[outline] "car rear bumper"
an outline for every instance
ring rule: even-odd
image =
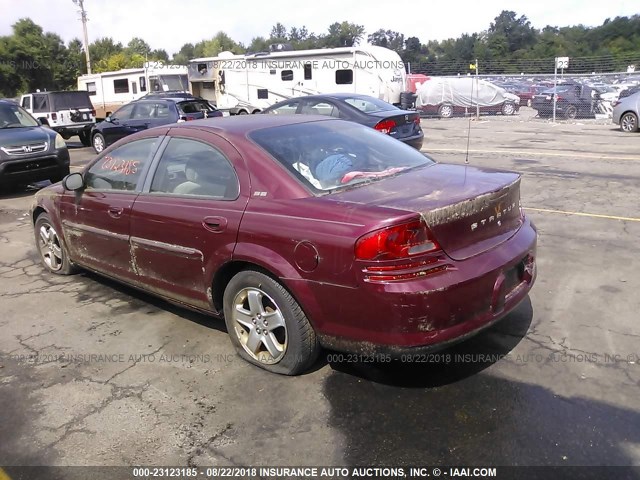
[[[96,124],[92,122],[93,123],[82,124],[70,126],[52,126],[51,128],[55,131],[59,133],[64,136],[70,136],[77,135],[82,132],[90,133],[92,128]]]
[[[69,172],[70,158],[67,148],[58,150],[52,154],[35,157],[5,160],[0,162],[0,184],[7,185],[14,185],[29,182],[35,182],[57,177],[64,175]]]
[[[469,337],[488,327],[512,311],[527,295],[535,280],[536,231],[534,226],[527,220],[514,236],[491,250],[462,261],[450,261],[451,266],[446,271],[407,281],[380,283],[362,283],[356,288],[348,288],[331,285],[318,285],[313,288],[321,311],[308,312],[323,346],[341,351],[364,352],[378,351],[397,354],[438,349]],[[316,317],[324,321],[316,322]]]
[[[422,132],[420,135],[416,135],[411,137],[401,138],[397,139],[399,140],[406,144],[411,146],[419,150],[421,149],[423,145],[424,135]]]

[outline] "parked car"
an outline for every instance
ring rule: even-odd
[[[569,119],[582,118],[589,118],[594,116],[595,100],[597,96],[595,91],[589,86],[577,84],[565,84],[557,86],[555,91],[556,101],[556,116]],[[533,96],[532,107],[538,111],[538,116],[543,117],[548,117],[553,115],[553,107],[554,89],[553,87]]]
[[[337,93],[322,95],[312,95],[285,100],[277,103],[262,111],[263,114],[294,114],[323,115],[351,121],[368,126],[410,145],[419,150],[422,146],[424,134],[421,128],[419,114],[414,111],[402,110],[384,101],[365,95],[346,93]]]
[[[449,118],[457,115],[474,114],[478,111],[485,114],[494,114],[501,113],[505,115],[512,115],[518,112],[521,99],[516,95],[508,92],[503,88],[487,81],[468,77],[462,78],[432,77],[417,88],[416,109],[423,114],[429,116],[438,116],[442,118]]]
[[[61,135],[50,129],[44,127],[25,110],[12,101],[0,100],[0,188],[11,186],[16,186],[49,179],[52,182],[58,182],[69,173],[70,157],[64,140]]]
[[[95,117],[96,113],[87,91],[53,91],[51,92],[44,92],[30,93],[22,96],[20,102],[21,106],[35,117],[44,125],[48,126],[61,135],[66,140],[77,134],[83,145],[89,146],[91,130],[96,121]]]
[[[620,126],[621,131],[628,133],[638,132],[639,128],[640,108],[640,90],[632,95],[619,99],[614,105],[612,117],[612,121]]]
[[[640,86],[634,86],[636,87],[632,87],[626,88],[619,93],[618,99],[622,99],[632,95],[635,93],[640,91]]]
[[[543,85],[523,85],[525,86],[520,86],[513,92],[519,97],[520,101],[520,106],[526,106],[531,107],[533,102],[533,97],[538,94],[548,89],[550,87]]]
[[[536,231],[520,207],[520,175],[470,166],[439,164],[407,145],[361,124],[336,119],[296,115],[256,115],[189,122],[147,130],[130,136],[111,146],[81,171],[36,194],[32,212],[35,238],[45,268],[56,274],[69,274],[78,265],[206,313],[224,317],[231,340],[242,358],[273,372],[295,375],[312,365],[321,347],[363,353],[384,352],[395,355],[428,351],[467,338],[507,315],[526,297],[535,279]]]
[[[158,126],[212,117],[221,117],[222,113],[206,101],[194,97],[184,98],[180,97],[170,98],[160,96],[149,99],[144,98],[130,103],[122,107],[103,121],[95,125],[91,135],[91,142],[96,153],[100,153],[108,146],[120,139],[139,131]]]

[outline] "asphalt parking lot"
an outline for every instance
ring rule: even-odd
[[[538,279],[528,299],[502,322],[469,341],[412,364],[361,364],[337,361],[326,354],[310,373],[294,378],[271,375],[242,361],[234,352],[221,321],[187,311],[89,273],[64,278],[46,274],[40,266],[27,213],[35,188],[0,195],[0,426],[0,465],[434,465],[640,465],[640,352],[638,246],[640,235],[640,135],[623,134],[611,123],[591,120],[553,123],[532,118],[531,110],[524,107],[518,117],[482,117],[479,121],[423,119],[426,152],[442,162],[464,163],[468,129],[471,125],[468,162],[473,165],[514,170],[523,173],[522,202],[539,229]],[[94,157],[93,151],[71,141],[73,167],[80,167]]]

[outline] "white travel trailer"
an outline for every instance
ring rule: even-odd
[[[354,47],[282,51],[241,55],[235,55],[230,52],[223,52],[217,57],[200,58],[191,60],[188,67],[188,77],[192,93],[216,104],[218,109],[234,114],[255,113],[282,100],[302,95],[328,93],[349,92],[369,95],[399,105],[405,86],[406,75],[403,62],[396,52],[379,46]]]
[[[83,75],[78,78],[78,90],[88,91],[98,118],[104,118],[124,104],[140,98],[149,93],[167,91],[188,91],[187,65],[166,65],[160,62],[149,62],[145,68],[137,68]]]

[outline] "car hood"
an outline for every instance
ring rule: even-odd
[[[10,128],[0,129],[0,146],[19,145],[41,142],[51,142],[54,135],[54,131],[39,127],[26,127],[22,128]]]

